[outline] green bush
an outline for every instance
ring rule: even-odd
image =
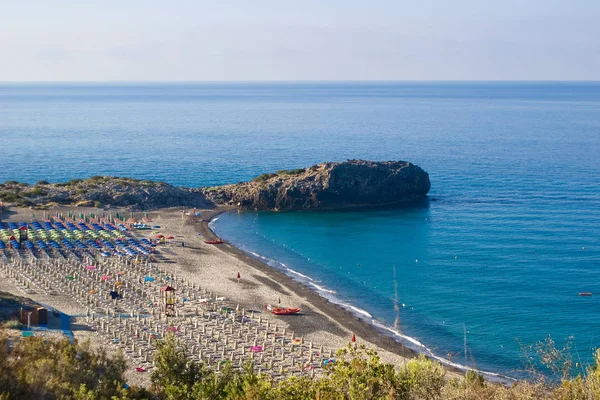
[[[277,176],[277,174],[269,173],[266,173],[262,174],[253,179],[254,182],[262,182],[267,180],[273,177]]]
[[[277,174],[280,175],[298,175],[304,173],[306,169],[304,168],[298,168],[300,169],[283,170],[277,171]]]
[[[0,191],[0,200],[7,202],[14,203],[19,202],[17,201],[23,200],[21,196],[15,193],[6,191],[2,191],[1,193]]]
[[[2,324],[3,328],[8,329],[21,329],[22,325],[20,321],[15,319],[12,319],[7,321]]]
[[[6,181],[5,184],[8,185],[19,185],[19,182],[18,181],[10,180],[11,181]]]
[[[103,350],[92,351],[87,343],[73,344],[67,339],[59,341],[45,341],[37,337],[26,338],[20,341],[11,341],[0,333],[0,399],[39,399],[82,398],[81,393],[87,393],[88,398],[109,399],[114,396],[121,398],[125,394],[122,388],[124,381],[125,362],[120,354],[109,358]]]
[[[49,193],[47,191],[41,188],[37,187],[36,187],[31,190],[27,192],[23,192],[23,195],[27,197],[32,197],[45,196]]]
[[[70,179],[66,184],[66,186],[74,186],[78,185],[84,181],[81,179]]]
[[[36,185],[47,185],[50,183],[46,180],[41,180],[37,182]]]
[[[94,207],[98,208],[102,208],[102,203],[99,201],[95,201],[94,203]]]

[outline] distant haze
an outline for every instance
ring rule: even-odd
[[[200,81],[255,80],[600,80],[600,1],[596,0],[512,0],[494,1],[468,0],[371,1],[331,0],[265,1],[261,0],[175,1],[31,1],[0,0],[0,81]]]

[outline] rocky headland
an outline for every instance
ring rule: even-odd
[[[249,182],[203,189],[206,197],[216,204],[227,204],[247,209],[285,211],[290,210],[324,210],[357,207],[391,205],[421,199],[430,191],[429,175],[418,166],[404,161],[377,162],[358,160],[350,160],[343,162],[328,162],[301,169],[285,170],[274,173],[261,175]]]
[[[0,184],[0,201],[18,206],[45,208],[62,205],[92,207],[126,207],[143,210],[179,206],[205,208],[224,205],[246,209],[279,211],[294,210],[326,210],[356,207],[392,205],[424,198],[430,189],[429,175],[418,166],[404,161],[377,162],[358,160],[350,160],[343,162],[328,162],[301,169],[279,171],[275,173],[263,174],[249,182],[213,187],[191,188],[178,187],[161,182],[124,178],[97,176],[84,180],[76,179],[63,183],[51,184],[43,180],[33,185],[11,181]]]

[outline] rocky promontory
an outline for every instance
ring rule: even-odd
[[[338,209],[355,207],[391,205],[424,198],[430,189],[429,175],[419,167],[409,162],[399,161],[376,162],[360,160],[350,160],[343,162],[328,162],[301,169],[279,171],[275,173],[261,175],[249,182],[203,189],[205,196],[216,204],[227,204],[247,209],[283,211],[288,210],[315,210]]]
[[[249,182],[213,187],[191,188],[178,187],[161,182],[104,176],[96,176],[85,180],[74,179],[65,183],[51,183],[41,181],[33,185],[9,180],[0,185],[0,201],[18,206],[45,208],[62,205],[93,207],[126,207],[143,210],[167,207],[188,207],[209,208],[219,205],[231,206],[247,209],[280,211],[289,210],[327,210],[354,207],[391,205],[423,198],[431,188],[428,174],[416,165],[402,161],[377,162],[358,160],[349,160],[344,162],[328,162],[301,169],[285,170],[261,175]]]

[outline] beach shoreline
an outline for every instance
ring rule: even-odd
[[[235,211],[236,207],[217,207],[212,209],[197,209],[181,208],[161,208],[143,214],[150,216],[153,224],[162,225],[161,232],[172,234],[175,240],[160,246],[161,259],[155,261],[161,264],[163,269],[192,282],[199,284],[220,296],[226,296],[230,305],[257,312],[274,323],[284,326],[297,337],[335,351],[350,344],[352,336],[356,336],[356,344],[376,350],[382,361],[397,365],[402,365],[421,354],[441,362],[451,377],[459,377],[469,368],[447,363],[423,346],[423,351],[415,350],[402,343],[395,332],[386,330],[386,325],[373,318],[364,318],[341,305],[322,296],[319,292],[228,242],[218,245],[206,244],[204,240],[219,239],[218,235],[211,229],[210,222],[223,213]],[[64,299],[55,298],[39,298],[70,315],[82,315],[86,311]],[[277,304],[280,299],[282,306],[300,307],[302,311],[299,315],[279,317],[264,311],[265,304]],[[9,219],[26,221],[33,217],[30,210],[21,209],[11,214]],[[506,383],[511,381],[510,377],[498,374],[481,371],[490,380]],[[84,340],[96,336],[86,329],[73,332],[76,338]],[[68,208],[61,207],[43,213],[65,212]],[[137,237],[147,235],[144,231],[133,232]],[[76,209],[85,212],[98,212],[97,209]],[[236,279],[237,273],[241,273],[241,279]],[[121,211],[112,208],[110,212]],[[375,322],[382,323],[380,328]]]
[[[232,244],[226,242],[219,246],[222,250],[254,268],[266,274],[274,280],[284,285],[290,289],[297,295],[307,299],[309,303],[327,315],[348,330],[365,339],[370,343],[378,347],[407,358],[417,357],[419,353],[407,347],[384,333],[368,322],[350,312],[341,306],[326,299],[313,290],[273,267],[250,255]],[[220,214],[235,210],[231,208],[216,208],[213,212],[202,212],[203,217],[197,227],[197,232],[210,239],[221,239],[209,226],[210,222]]]
[[[274,280],[288,287],[297,295],[307,299],[309,303],[335,321],[346,329],[367,341],[369,345],[377,350],[395,354],[406,360],[422,355],[435,361],[440,362],[451,375],[461,375],[469,370],[473,370],[485,376],[488,380],[508,385],[512,384],[517,379],[501,373],[479,370],[458,364],[437,355],[423,345],[415,343],[415,347],[423,346],[424,351],[418,351],[402,343],[394,332],[387,333],[385,328],[379,328],[373,322],[375,318],[370,322],[353,313],[342,305],[331,301],[321,295],[315,290],[298,281],[276,268],[269,265],[241,249],[226,241],[225,241],[219,248],[244,263],[266,274]],[[196,226],[196,231],[209,240],[224,239],[211,229],[210,224],[221,214],[234,211],[243,212],[234,207],[225,207],[221,206],[211,210],[202,210],[202,218]],[[377,321],[384,327],[384,323]],[[383,354],[383,359],[388,358]]]

